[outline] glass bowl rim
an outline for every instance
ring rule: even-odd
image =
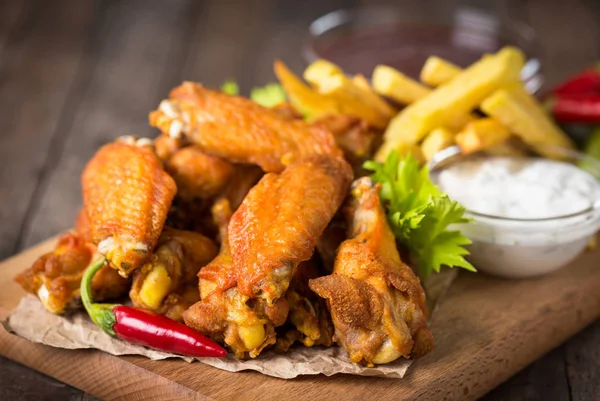
[[[499,222],[532,223],[563,221],[575,218],[594,214],[596,212],[600,212],[600,195],[589,207],[580,211],[563,215],[543,218],[521,218],[505,217],[473,211],[465,207],[466,214],[475,218],[479,218]],[[600,161],[580,151],[559,146],[551,145],[535,145],[535,148],[561,153],[566,156],[571,157],[591,163],[600,171]],[[452,157],[462,155],[462,151],[458,145],[454,145],[438,152],[427,165],[431,174],[438,165]],[[589,174],[596,182],[600,190],[600,178],[595,176],[591,173],[577,166],[574,166],[579,170]],[[432,180],[437,187],[439,185],[433,180]],[[463,155],[466,156],[474,156],[472,155]]]
[[[353,22],[361,14],[382,14],[389,16],[399,11],[398,7],[380,4],[376,5],[359,6],[343,8],[339,8],[322,15],[313,20],[309,25],[308,30],[309,35],[305,41],[304,51],[304,55],[307,60],[312,61],[319,59],[319,55],[314,51],[313,46],[315,40],[334,29]],[[504,20],[498,20],[499,27],[508,29],[516,34],[521,38],[525,40],[535,49],[538,44],[538,36],[534,28],[522,19],[511,17],[510,21]],[[426,20],[425,18],[417,17],[411,17],[405,21],[417,22]],[[469,6],[464,6],[464,8],[478,10],[478,8]],[[451,21],[446,24],[452,25]]]

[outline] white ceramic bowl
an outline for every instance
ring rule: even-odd
[[[473,222],[456,227],[474,242],[467,248],[470,252],[469,259],[479,271],[507,278],[524,278],[542,275],[556,270],[568,264],[580,254],[600,228],[600,198],[592,207],[577,213],[558,217],[538,219],[518,219],[487,215],[467,210],[467,217],[473,218]],[[431,164],[432,178],[435,183],[437,173],[452,163],[458,163],[469,158],[460,154],[460,149],[453,147],[438,153]],[[595,177],[600,188],[600,162],[581,153],[570,150],[553,148],[575,163],[585,163],[585,170]]]

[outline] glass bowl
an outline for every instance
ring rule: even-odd
[[[406,15],[400,7],[367,6],[362,8],[336,10],[319,18],[310,25],[303,51],[304,58],[307,63],[323,58],[338,64],[345,71],[352,74],[360,73],[369,77],[377,64],[387,64],[418,80],[421,68],[428,57],[434,55],[465,67],[480,59],[483,54],[495,52],[505,45],[513,45],[522,49],[529,58],[522,72],[522,78],[531,94],[537,92],[543,83],[535,33],[531,27],[520,21],[501,17],[495,14],[471,7],[458,7],[441,17],[434,17],[430,15]]]
[[[543,275],[565,266],[578,256],[600,229],[600,162],[582,153],[568,149],[553,147],[537,147],[537,151],[557,157],[562,161],[577,165],[579,169],[589,173],[590,183],[597,185],[597,197],[589,208],[569,214],[548,218],[509,218],[485,214],[467,209],[466,217],[472,218],[472,222],[456,227],[473,242],[468,248],[470,254],[468,258],[478,270],[494,275],[509,278],[522,278]],[[483,152],[467,156],[461,154],[457,146],[440,151],[430,163],[432,181],[439,185],[439,173],[451,165],[475,158],[494,157]],[[538,154],[530,157],[543,157]]]

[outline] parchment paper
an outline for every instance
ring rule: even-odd
[[[3,324],[8,331],[33,342],[66,349],[95,348],[114,355],[143,355],[154,360],[169,358],[180,358],[188,362],[198,361],[223,370],[234,372],[245,370],[254,370],[266,375],[285,379],[289,379],[302,375],[322,374],[329,376],[340,373],[393,378],[402,378],[411,364],[409,360],[401,359],[389,364],[369,368],[350,362],[345,351],[338,347],[325,348],[321,347],[306,348],[296,347],[283,354],[267,351],[255,359],[243,361],[238,360],[230,354],[225,358],[193,358],[157,351],[141,346],[133,345],[111,337],[94,324],[84,312],[79,312],[66,317],[52,314],[45,309],[37,297],[27,294]],[[437,277],[433,280],[431,299],[436,304],[450,285],[456,274],[450,271]]]

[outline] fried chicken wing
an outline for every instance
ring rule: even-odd
[[[333,135],[337,145],[343,152],[346,159],[352,166],[357,176],[364,175],[365,171],[362,166],[365,161],[371,159],[374,152],[381,140],[382,135],[369,126],[367,122],[355,116],[351,115],[330,114],[315,120],[313,124],[322,126],[329,130]]]
[[[88,214],[91,236],[100,253],[105,255],[111,266],[125,276],[146,262],[155,247],[176,190],[175,182],[163,169],[151,146],[145,146],[145,141],[134,144],[117,142],[104,145],[88,163],[82,175],[84,206]]]
[[[310,125],[301,120],[295,119],[280,111],[265,108],[246,98],[228,95],[219,91],[210,90],[197,83],[185,82],[171,91],[169,99],[162,102],[157,110],[150,113],[149,118],[151,125],[175,138],[183,136],[207,153],[234,163],[257,164],[266,172],[281,172],[285,166],[282,160],[290,160],[313,154],[341,156],[341,152],[337,147],[331,132],[319,125]]]
[[[221,242],[221,249],[217,257],[210,263],[201,269],[198,275],[201,301],[191,306],[183,315],[184,320],[187,325],[229,346],[238,358],[255,357],[259,355],[262,350],[275,342],[275,327],[281,325],[285,322],[288,313],[287,304],[283,298],[272,306],[268,306],[263,300],[254,300],[239,293],[236,284],[236,272],[232,262],[228,237],[228,227],[232,212],[228,199],[222,198],[213,205],[212,212],[216,223],[219,227]]]
[[[165,164],[174,154],[187,145],[183,139],[179,138],[172,138],[168,135],[162,134],[154,139],[154,144],[155,152],[158,158]]]
[[[341,204],[347,192],[352,176],[351,167],[341,158],[334,158],[326,156],[310,156],[288,166],[281,174],[271,173],[264,176],[254,188],[250,191],[232,217],[229,229],[229,238],[233,262],[237,272],[237,283],[240,293],[246,296],[265,299],[270,305],[284,294],[288,287],[295,268],[300,262],[310,259],[317,240]]]
[[[236,169],[224,191],[221,196],[229,200],[232,210],[235,211],[240,205],[248,193],[257,183],[264,174],[262,170],[259,167],[250,165],[236,165]]]
[[[177,186],[177,196],[184,200],[205,199],[212,198],[221,193],[226,187],[235,170],[233,165],[217,157],[206,154],[201,149],[196,146],[188,146],[177,151],[169,158],[165,161],[165,169],[173,178]]]
[[[433,350],[433,339],[427,324],[427,313],[425,305],[425,293],[413,271],[401,261],[395,242],[394,236],[389,226],[379,198],[379,188],[366,176],[354,182],[350,204],[346,211],[350,237],[340,246],[332,275],[313,279],[308,283],[311,289],[327,300],[335,328],[335,341],[346,349],[352,362],[365,362],[369,366],[390,362],[400,357],[417,358]]]
[[[190,306],[199,300],[198,282],[197,275],[200,268],[208,263],[217,255],[216,245],[209,239],[198,233],[173,229],[166,226],[160,237],[155,251],[150,261],[134,272],[133,284],[129,294],[134,306],[152,311],[159,314],[165,315],[174,320],[181,321],[183,312]]]
[[[15,279],[26,291],[38,296],[46,309],[53,313],[60,314],[78,306],[80,284],[83,273],[88,266],[95,252],[95,247],[87,242],[78,234],[69,232],[61,236],[53,251],[38,258],[31,267],[18,275]],[[92,280],[93,298],[100,301],[124,296],[129,288],[129,282],[117,274],[115,270],[105,265]]]
[[[286,351],[295,341],[300,342],[307,347],[315,345],[329,346],[333,345],[333,325],[325,301],[314,293],[308,286],[309,280],[321,276],[314,260],[310,259],[298,265],[285,296],[289,308],[288,325],[284,326],[283,335],[277,338],[276,348],[280,351]]]

